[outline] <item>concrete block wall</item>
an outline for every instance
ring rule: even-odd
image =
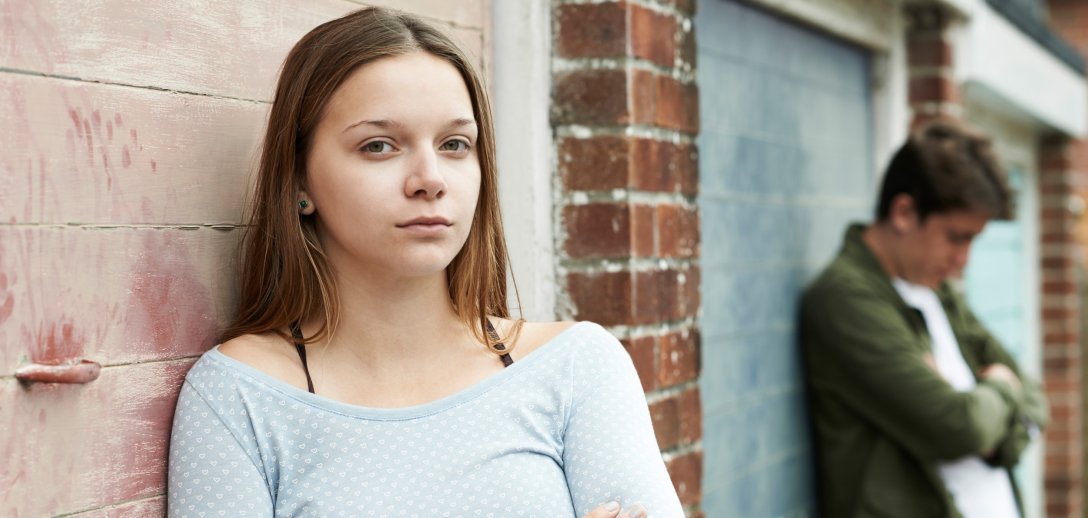
[[[699,516],[702,496],[702,426],[698,385],[700,336],[697,318],[700,304],[699,216],[695,201],[698,168],[694,137],[699,130],[698,95],[694,80],[693,0],[614,0],[599,2],[555,0],[553,4],[553,86],[551,119],[555,134],[558,312],[561,317],[597,321],[619,336],[632,356],[648,396],[658,440],[677,491],[690,516]]]
[[[246,177],[254,161],[278,67],[290,46],[313,26],[362,6],[345,0],[217,2],[201,6],[122,0],[87,3],[52,0],[8,0],[0,3],[0,457],[0,515],[152,516],[163,514],[167,440],[177,389],[196,356],[213,345],[217,328],[231,310],[234,278],[231,260],[238,239]],[[388,0],[377,2],[420,13],[446,27],[479,57],[488,52],[489,0]],[[12,374],[28,364],[66,362],[90,359],[103,365],[99,379],[85,385],[21,385]]]

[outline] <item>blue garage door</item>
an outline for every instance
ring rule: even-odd
[[[1017,218],[1011,221],[991,221],[974,243],[965,276],[966,294],[970,305],[979,318],[1021,364],[1026,365],[1025,355],[1028,345],[1027,307],[1029,282],[1026,278],[1029,266],[1027,259],[1027,218],[1032,215],[1023,209],[1029,205],[1023,187],[1024,178],[1020,171],[1014,169],[1009,171],[1009,182],[1018,199]]]
[[[1038,281],[1035,274],[1038,262],[1037,249],[1032,245],[1030,236],[1035,235],[1036,202],[1032,195],[1035,191],[1029,176],[1021,169],[1012,166],[1009,170],[1009,183],[1014,191],[1017,205],[1016,218],[1010,221],[992,221],[975,241],[964,277],[965,290],[969,304],[980,320],[1009,351],[1028,375],[1037,381],[1040,368],[1040,350],[1038,320]],[[1042,516],[1043,507],[1042,474],[1042,452],[1037,440],[1016,469],[1028,517]]]
[[[702,0],[698,5],[696,24],[702,129],[699,139],[701,184],[699,203],[702,225],[703,359],[702,394],[704,409],[704,507],[707,516],[753,518],[804,514],[813,511],[810,457],[796,337],[796,303],[803,286],[837,251],[845,225],[850,221],[869,220],[875,190],[869,57],[866,51],[748,5],[727,0]]]

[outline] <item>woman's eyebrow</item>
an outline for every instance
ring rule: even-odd
[[[374,120],[364,119],[351,124],[342,131],[346,132],[361,125],[366,125],[375,126],[383,129],[394,128],[398,128],[404,126],[397,121],[384,119]],[[471,125],[475,126],[477,122],[473,119],[467,118],[455,118],[446,126],[449,128],[457,128]]]
[[[458,118],[451,121],[448,127],[453,128],[466,126],[471,125],[476,125],[476,121],[474,119],[464,118]]]
[[[360,125],[370,125],[385,129],[388,128],[399,127],[403,126],[399,122],[391,120],[368,120],[364,119],[351,124],[342,131],[346,132]]]

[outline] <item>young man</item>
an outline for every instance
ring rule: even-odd
[[[821,515],[828,518],[894,517],[913,518],[1015,518],[1021,516],[1018,491],[1010,473],[1033,434],[1049,420],[1045,402],[1037,386],[1028,381],[1003,347],[985,330],[948,280],[959,277],[967,261],[970,245],[989,220],[1010,218],[1010,195],[987,141],[963,127],[940,121],[921,129],[897,152],[885,173],[875,223],[868,226],[854,225],[847,230],[840,254],[806,291],[801,306],[802,337],[815,438]]]

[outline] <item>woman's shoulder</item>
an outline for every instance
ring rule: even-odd
[[[558,337],[577,324],[577,322],[566,321],[550,322],[522,322],[517,330],[515,321],[507,320],[501,320],[499,325],[503,336],[512,337],[515,341],[514,349],[512,354],[515,359],[523,358],[552,342]]]
[[[500,324],[500,331],[506,336],[516,336],[516,345],[512,354],[516,360],[527,356],[542,348],[570,346],[570,353],[578,355],[623,352],[625,355],[624,349],[615,336],[599,325],[589,321],[523,322],[520,331],[513,332],[514,321],[502,320]]]
[[[263,334],[249,334],[236,337],[222,343],[216,349],[220,354],[243,364],[277,380],[285,382],[300,388],[306,389],[306,380],[299,356],[293,345],[275,333],[265,333]]]

